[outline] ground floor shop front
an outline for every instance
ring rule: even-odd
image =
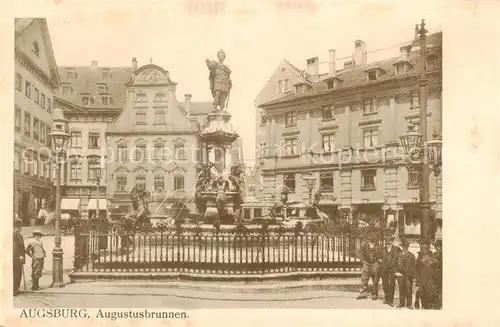
[[[28,176],[15,173],[14,176],[13,204],[14,215],[13,219],[17,218],[22,220],[24,226],[33,225],[37,223],[37,219],[41,210],[45,210],[48,212],[55,208],[55,189],[51,181],[33,176]]]

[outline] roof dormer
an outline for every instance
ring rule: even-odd
[[[324,82],[328,90],[329,89],[337,89],[341,87],[343,83],[343,80],[337,77],[330,77],[326,79],[325,78]]]
[[[97,85],[98,93],[101,94],[109,93],[109,91],[107,85],[104,83],[97,83]]]
[[[311,89],[312,87],[312,86],[309,82],[305,81],[300,81],[294,84],[295,90],[297,94],[304,93]]]
[[[386,71],[378,66],[372,66],[374,67],[367,68],[365,71],[367,78],[368,81],[373,81],[377,80],[386,73]]]
[[[414,67],[413,63],[410,61],[410,57],[411,45],[407,45],[400,48],[400,52],[401,54],[399,58],[392,64],[395,68],[395,74],[398,75],[404,74]]]

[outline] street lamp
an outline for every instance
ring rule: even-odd
[[[57,108],[53,110],[53,130],[49,135],[52,140],[52,149],[56,164],[56,207],[55,230],[55,246],[52,253],[53,257],[53,282],[51,287],[60,287],[64,286],[63,281],[63,250],[61,247],[61,165],[65,160],[68,143],[70,136],[66,131],[66,124],[67,122],[64,118],[63,109]]]
[[[309,200],[312,204],[312,191],[314,187],[316,181],[316,177],[311,173],[307,174],[309,175],[304,175],[303,178],[305,180],[307,188],[309,192]]]
[[[102,171],[100,164],[95,167],[93,167],[94,174],[96,181],[97,188],[96,203],[96,213],[95,218],[98,219],[99,219],[100,207],[99,209],[100,191],[100,182]]]
[[[420,133],[415,133],[411,129],[409,133],[400,137],[401,143],[405,156],[405,160],[408,164],[417,168],[420,174],[420,188],[419,188],[421,216],[422,216],[421,225],[421,236],[426,244],[430,244],[431,234],[430,223],[431,209],[429,189],[430,180],[429,182],[431,168],[428,160],[433,161],[432,168],[435,175],[439,175],[441,167],[441,154],[442,142],[437,137],[431,141],[427,141],[427,90],[428,82],[425,75],[426,53],[426,34],[425,23],[423,18],[420,27],[416,24],[416,31],[420,46],[419,83],[419,96],[420,118],[419,125]]]

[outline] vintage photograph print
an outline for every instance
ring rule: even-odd
[[[189,1],[178,9],[183,19],[152,12],[142,18],[127,10],[94,17],[84,12],[76,17],[18,17],[13,20],[15,66],[14,121],[12,294],[15,308],[135,308],[224,309],[269,308],[439,310],[443,307],[442,98],[443,32],[437,15],[424,18],[419,12],[398,18],[398,11],[362,20],[356,12],[332,14],[337,20],[321,20],[313,15],[319,8],[290,1],[266,9],[287,16],[279,25],[256,13],[234,13],[225,1],[200,3]],[[237,16],[234,21],[213,25],[213,17]]]

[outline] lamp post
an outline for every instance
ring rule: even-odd
[[[97,191],[96,200],[96,216],[95,214],[96,219],[99,219],[100,217],[100,210],[99,206],[100,196],[100,182],[102,171],[102,169],[100,165],[93,168],[95,178],[96,178]]]
[[[61,247],[61,164],[65,161],[68,142],[70,136],[66,131],[66,121],[64,117],[63,109],[57,108],[53,110],[53,130],[49,135],[52,140],[52,149],[56,164],[56,206],[55,229],[55,246],[52,253],[53,259],[53,282],[51,287],[63,287],[63,250]]]
[[[311,173],[310,173],[307,175],[303,176],[304,181],[305,179],[306,184],[309,194],[309,202],[312,203],[312,191],[314,187],[316,181],[316,177]]]
[[[433,160],[432,169],[436,175],[439,175],[441,162],[441,146],[442,142],[436,138],[435,140],[428,142],[427,131],[427,90],[428,82],[425,75],[426,57],[426,34],[425,23],[423,18],[420,27],[416,24],[416,30],[420,45],[419,82],[419,94],[420,118],[419,125],[420,129],[419,134],[411,130],[409,133],[400,137],[401,142],[407,161],[408,165],[412,165],[418,168],[420,175],[420,185],[419,189],[421,218],[421,238],[426,244],[430,244],[431,238],[430,220],[431,214],[431,207],[429,190],[430,166],[428,159]]]

